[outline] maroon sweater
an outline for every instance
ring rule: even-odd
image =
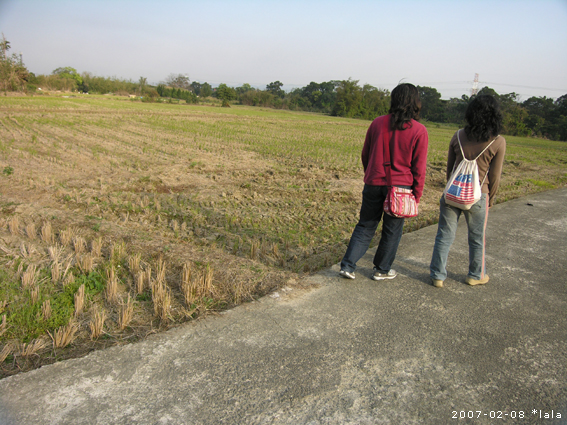
[[[418,204],[422,195],[425,181],[428,145],[428,134],[425,126],[412,119],[411,124],[402,131],[396,129],[393,143],[390,146],[392,184],[398,186],[410,186]],[[384,143],[390,143],[392,132],[390,128],[390,114],[375,119],[368,129],[362,153],[362,161],[365,173],[364,180],[365,184],[376,186],[383,186],[387,185],[384,163]]]

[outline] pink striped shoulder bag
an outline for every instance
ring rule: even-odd
[[[384,166],[386,174],[388,189],[388,193],[383,205],[384,212],[394,217],[401,218],[406,218],[418,216],[418,205],[411,189],[397,187],[392,185],[391,170],[390,144],[394,139],[395,130],[393,130],[390,143],[384,143]]]

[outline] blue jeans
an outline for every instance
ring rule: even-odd
[[[380,221],[383,217],[383,223],[381,237],[373,262],[376,269],[382,273],[386,273],[390,270],[396,254],[403,230],[404,218],[396,218],[384,213],[383,212],[383,204],[388,192],[388,186],[373,186],[365,184],[363,191],[363,198],[359,221],[356,225],[352,235],[345,255],[341,262],[341,269],[350,272],[354,272],[356,268],[356,264],[360,258],[362,258],[368,249]],[[399,186],[408,188],[410,186]]]
[[[469,266],[468,275],[474,279],[483,279],[486,273],[485,262],[485,235],[488,213],[488,195],[483,193],[481,199],[472,206],[470,210],[463,210],[446,204],[443,196],[441,197],[438,230],[433,251],[430,267],[430,275],[432,279],[445,280],[447,276],[447,272],[446,268],[449,251],[455,237],[459,218],[462,213],[465,217],[468,229],[469,261]]]

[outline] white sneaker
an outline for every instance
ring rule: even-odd
[[[351,279],[355,279],[355,273],[353,272],[348,272],[344,270],[340,270],[339,274],[343,277],[346,278]]]
[[[386,273],[380,273],[378,270],[374,269],[374,273],[372,277],[373,280],[381,280],[392,279],[396,277],[397,276],[397,272],[393,269],[390,270]]]

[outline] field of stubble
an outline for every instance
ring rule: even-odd
[[[134,341],[178,323],[249,301],[277,289],[286,291],[301,286],[301,274],[312,273],[339,261],[346,247],[360,207],[362,185],[361,148],[369,122],[320,115],[235,106],[228,108],[204,106],[139,103],[112,96],[38,96],[34,97],[0,97],[0,367],[0,377],[107,346]],[[499,202],[567,183],[567,143],[509,137]],[[447,145],[456,128],[426,123],[430,136],[427,179],[419,217],[405,221],[407,232],[436,222],[437,202],[444,185]]]

